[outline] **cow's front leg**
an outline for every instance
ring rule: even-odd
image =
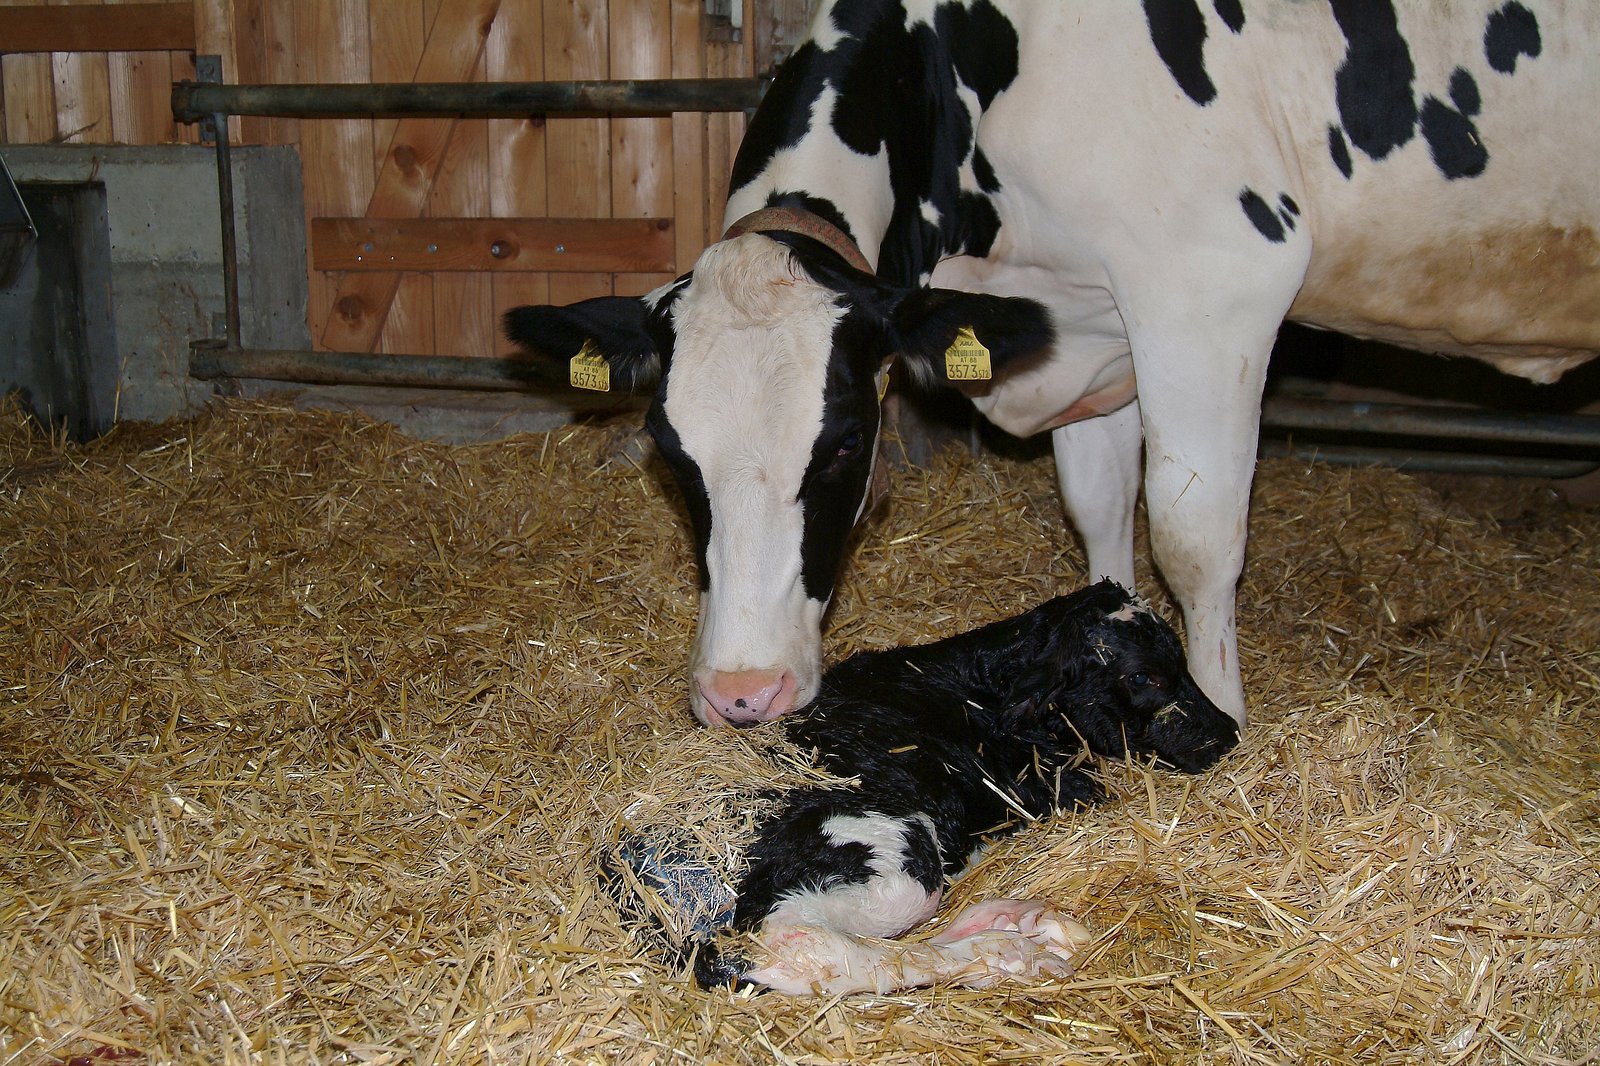
[[[1135,588],[1133,545],[1134,519],[1139,487],[1141,422],[1138,402],[1132,402],[1109,414],[1059,426],[1051,433],[1059,488],[1067,514],[1084,541],[1089,580],[1109,577],[1130,589]]]
[[[1243,726],[1247,717],[1237,649],[1236,590],[1245,556],[1249,499],[1256,458],[1262,390],[1276,322],[1269,328],[1263,324],[1255,336],[1202,339],[1199,347],[1159,335],[1136,339],[1134,348],[1145,434],[1145,492],[1154,559],[1184,615],[1190,671],[1206,694]]]

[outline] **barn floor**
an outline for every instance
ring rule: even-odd
[[[1199,779],[1106,764],[1113,803],[1035,826],[993,851],[955,895],[1039,894],[1086,921],[1099,937],[1074,977],[1048,984],[818,1001],[699,993],[656,959],[598,889],[595,856],[619,802],[644,789],[694,791],[700,784],[650,780],[643,764],[663,743],[696,744],[679,680],[694,609],[691,560],[676,501],[626,424],[601,424],[475,447],[417,442],[361,418],[234,402],[189,423],[122,430],[84,447],[39,437],[10,410],[0,420],[0,1064],[140,1062],[1115,1063],[1559,1063],[1596,1061],[1600,1012],[1600,508],[1507,507],[1504,485],[1480,501],[1389,471],[1355,472],[1283,460],[1261,466],[1241,619],[1253,724],[1239,750]],[[1017,611],[1085,579],[1054,495],[1050,464],[947,452],[928,470],[899,474],[893,504],[861,533],[831,622],[831,654],[943,635]]]

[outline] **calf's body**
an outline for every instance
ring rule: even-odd
[[[794,789],[767,799],[737,887],[729,930],[701,947],[695,972],[702,984],[747,983],[790,993],[878,991],[948,981],[973,984],[1065,973],[1088,934],[1040,900],[990,900],[968,907],[931,940],[893,940],[935,916],[945,887],[989,840],[1054,811],[1092,803],[1101,793],[1082,763],[1087,748],[1102,754],[1156,758],[1191,773],[1209,766],[1236,742],[1236,724],[1205,697],[1188,674],[1176,633],[1121,587],[1108,580],[1014,618],[932,644],[858,655],[828,670],[813,704],[777,724],[796,746],[812,753],[819,767],[847,783]]]

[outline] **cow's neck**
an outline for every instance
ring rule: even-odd
[[[941,258],[955,254],[987,255],[999,225],[989,196],[998,189],[989,166],[973,144],[980,111],[1015,77],[1015,36],[1001,19],[997,26],[957,5],[904,5],[898,0],[834,0],[824,3],[813,24],[811,37],[780,70],[751,124],[734,166],[727,218],[729,223],[758,208],[779,207],[816,214],[847,233],[881,277],[899,284],[923,283]],[[942,13],[931,22],[918,20],[922,7]]]

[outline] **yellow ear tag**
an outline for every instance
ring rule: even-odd
[[[572,387],[591,391],[610,392],[610,376],[609,365],[605,358],[594,350],[590,341],[586,340],[577,354],[572,357],[569,363],[569,381]]]
[[[887,365],[878,373],[877,389],[879,402],[882,403],[888,390],[890,382],[890,371]]]
[[[989,349],[977,339],[971,327],[963,326],[958,332],[952,344],[945,353],[945,369],[947,379],[951,381],[986,381],[992,378],[992,368]]]

